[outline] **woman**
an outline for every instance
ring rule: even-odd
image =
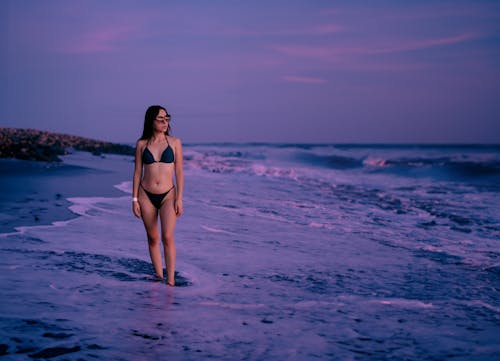
[[[160,218],[161,230],[161,239],[163,243],[167,274],[167,284],[171,286],[175,285],[174,271],[175,273],[176,250],[174,239],[174,230],[176,222],[176,218],[182,214],[183,208],[182,198],[184,181],[183,176],[183,164],[182,145],[180,139],[170,136],[170,116],[164,107],[156,105],[149,107],[146,111],[142,136],[136,143],[135,166],[133,180],[133,200],[132,208],[135,216],[142,219],[146,230],[151,260],[154,268],[155,274],[158,279],[163,280],[163,269],[160,245],[160,235],[158,227],[158,214]]]

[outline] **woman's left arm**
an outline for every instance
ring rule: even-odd
[[[175,175],[177,190],[176,188],[175,206],[175,210],[178,217],[183,213],[183,189],[184,185],[183,164],[183,159],[182,144],[180,139],[177,139],[175,146]]]

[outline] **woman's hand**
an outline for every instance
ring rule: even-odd
[[[134,214],[136,218],[141,218],[141,211],[139,202],[135,201],[133,201],[132,204],[132,209]]]
[[[176,198],[174,204],[175,212],[177,216],[178,217],[182,215],[183,211],[183,203],[182,198]]]

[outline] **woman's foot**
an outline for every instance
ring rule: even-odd
[[[154,280],[157,281],[163,281],[163,276],[164,275],[160,276],[156,274],[154,276]]]
[[[175,282],[167,282],[167,285],[173,287],[175,286]]]

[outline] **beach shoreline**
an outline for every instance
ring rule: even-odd
[[[129,178],[132,167],[133,169],[132,157],[112,154],[95,156],[87,152],[74,151],[63,156],[61,162],[51,162],[11,159],[0,159],[0,186],[3,191],[0,195],[0,233],[11,232],[20,226],[47,225],[57,221],[65,221],[79,216],[70,210],[71,203],[67,198],[78,197],[101,196],[118,197],[125,194],[114,186]],[[126,161],[124,164],[130,163],[130,169],[125,169],[123,165],[109,169],[100,169],[98,164],[104,160]]]
[[[257,360],[361,359],[372,360],[403,359],[435,360],[444,358],[490,360],[500,352],[494,335],[498,330],[498,217],[497,154],[489,151],[398,149],[341,149],[333,147],[295,148],[220,146],[185,146],[185,212],[176,225],[177,272],[185,287],[170,287],[154,280],[143,223],[131,213],[133,157],[116,155],[95,156],[83,151],[69,154],[46,170],[44,162],[6,161],[11,186],[13,203],[32,193],[39,201],[41,194],[66,200],[77,218],[41,227],[36,222],[1,237],[0,282],[2,286],[1,349],[7,357],[25,353],[34,358],[59,350],[71,358],[141,359],[145,353],[156,359],[168,355],[180,360],[216,358],[222,360],[246,359]],[[454,168],[458,162],[468,170],[467,177],[457,177]],[[35,204],[33,199],[22,206],[27,209]],[[367,157],[385,162],[366,162]],[[64,334],[64,338],[46,336]]]

